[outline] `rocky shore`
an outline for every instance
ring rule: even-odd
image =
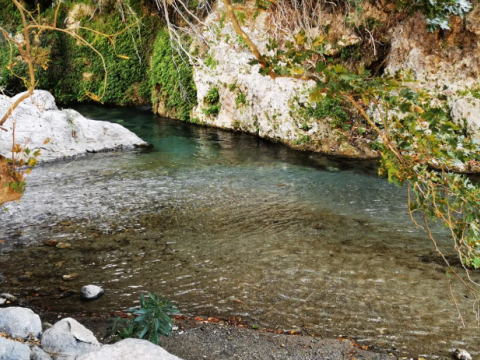
[[[171,337],[162,339],[163,348],[144,340],[136,339],[124,339],[112,345],[102,345],[97,339],[104,340],[111,319],[88,317],[64,318],[56,322],[53,326],[47,321],[41,321],[40,316],[28,308],[18,307],[0,308],[0,360],[97,360],[148,359],[163,360],[180,360],[175,354],[186,360],[215,359],[299,359],[370,359],[384,360],[398,358],[391,354],[363,350],[351,339],[324,339],[306,336],[279,334],[248,328],[240,327],[224,322],[214,322],[191,320],[177,320]],[[51,313],[41,315],[51,322],[56,317]],[[93,332],[85,327],[81,322],[92,328]]]
[[[161,347],[140,339],[125,339],[110,345],[112,317],[83,314],[62,318],[66,314],[56,313],[42,309],[35,309],[42,317],[28,308],[16,307],[0,308],[0,360],[123,360],[138,359],[147,360],[260,359],[287,360],[335,359],[391,360],[404,359],[408,360],[425,359],[422,357],[409,357],[395,349],[385,349],[374,345],[368,346],[356,343],[354,339],[344,338],[329,339],[300,333],[286,334],[216,319],[190,318],[181,317],[177,318],[170,337],[163,337]],[[456,349],[451,356],[442,359],[473,360],[471,356],[466,350]]]
[[[75,319],[69,317],[60,320],[53,325],[42,323],[39,315],[27,308],[19,307],[0,308],[0,360],[7,360],[110,360],[124,360],[136,358],[147,360],[179,360],[177,356],[172,355],[162,348],[145,340],[137,339],[126,339],[111,345],[101,345],[93,333]]]

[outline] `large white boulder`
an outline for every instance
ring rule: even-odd
[[[0,360],[30,360],[30,347],[20,342],[0,337]]]
[[[31,334],[38,338],[42,330],[40,317],[31,310],[26,308],[18,307],[7,307],[9,308],[0,309],[0,332],[5,332],[14,338],[18,337],[23,338],[27,338]]]
[[[0,131],[0,155],[11,158],[12,143],[13,139],[12,135],[13,127],[15,127],[15,143],[21,146],[26,146],[33,152],[40,148],[41,152],[38,161],[47,161],[84,155],[90,152],[96,152],[112,150],[120,148],[127,149],[148,145],[142,139],[121,125],[107,122],[87,119],[74,110],[59,110],[56,105],[54,97],[48,92],[43,90],[35,90],[33,95],[20,103],[3,126],[8,131]],[[0,94],[0,120],[10,107],[23,93],[12,98]]]
[[[41,346],[45,352],[53,353],[67,357],[73,357],[94,351],[100,349],[100,345],[93,333],[78,322],[71,318],[65,318],[56,323],[56,324],[44,332],[41,339]]]
[[[111,345],[104,345],[100,350],[77,357],[76,360],[129,360],[133,359],[150,360],[182,360],[179,358],[169,353],[162,348],[148,341],[139,339],[126,339]]]

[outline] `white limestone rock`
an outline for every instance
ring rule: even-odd
[[[82,287],[81,292],[81,298],[85,300],[93,300],[97,299],[102,296],[105,292],[105,291],[102,287],[95,285],[87,285]]]
[[[20,342],[0,337],[0,360],[30,360],[30,348],[26,345]]]
[[[133,359],[152,360],[182,360],[179,358],[169,353],[162,348],[148,341],[139,339],[130,339],[132,338],[123,340],[112,345],[104,345],[100,350],[77,357],[76,360],[129,360]]]
[[[40,317],[31,310],[26,308],[18,307],[7,307],[9,308],[0,309],[0,332],[5,332],[14,338],[18,337],[23,338],[27,338],[31,334],[38,338],[42,330]]]
[[[41,346],[45,352],[58,354],[65,357],[74,357],[100,349],[100,345],[93,333],[78,322],[71,318],[65,318],[56,323],[55,325],[44,332],[41,339]]]
[[[480,140],[480,99],[469,97],[461,98],[452,101],[450,107],[452,117],[457,123],[462,124],[465,120],[467,128],[473,136],[474,139]]]
[[[22,146],[26,145],[32,152],[38,149],[42,150],[38,161],[48,161],[85,155],[86,153],[107,151],[117,149],[129,149],[149,145],[136,135],[121,125],[107,122],[87,119],[74,110],[59,110],[56,105],[54,97],[48,92],[43,90],[35,90],[33,95],[20,103],[3,126],[8,131],[0,131],[0,155],[7,157],[11,156],[12,142],[12,131],[15,123],[15,143]],[[19,94],[12,98],[0,94],[0,119],[5,114],[13,102],[23,94]]]
[[[49,355],[43,350],[37,346],[32,346],[30,352],[30,360],[52,360],[51,356]]]

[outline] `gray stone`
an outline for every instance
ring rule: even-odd
[[[42,322],[42,331],[45,331],[53,326],[51,323],[47,322]]]
[[[169,353],[162,348],[148,341],[139,339],[126,339],[111,345],[104,345],[100,350],[83,355],[77,358],[76,360],[129,360],[133,359],[150,360],[182,360],[179,358]]]
[[[30,348],[26,345],[17,341],[12,340],[0,337],[0,360],[30,360]]]
[[[33,346],[31,349],[30,359],[33,360],[52,360],[51,356],[49,355],[43,350],[37,346]]]
[[[461,360],[472,360],[472,356],[465,350],[463,349],[456,349],[453,354],[456,359]]]
[[[21,144],[28,143],[28,148],[33,152],[40,149],[41,153],[38,158],[39,162],[85,155],[90,152],[98,152],[123,148],[125,149],[149,145],[136,135],[121,125],[102,121],[89,120],[74,110],[59,110],[55,104],[55,99],[49,92],[42,90],[35,90],[33,95],[20,103],[13,113],[3,126],[8,131],[2,131],[0,135],[0,155],[9,156],[12,148],[12,132],[13,126],[12,119],[16,119],[15,130],[15,142]],[[17,98],[23,94],[19,94],[12,98],[0,94],[0,119]]]
[[[40,334],[42,330],[40,317],[31,310],[26,308],[18,307],[7,307],[9,308],[0,309],[0,332],[5,332],[13,337],[27,338],[31,334],[37,338]]]
[[[105,292],[105,291],[102,287],[94,285],[87,285],[82,287],[81,292],[81,298],[85,300],[93,300],[97,299],[102,296]]]
[[[13,302],[17,301],[17,297],[16,297],[13,295],[6,293],[2,293],[1,295],[0,293],[0,298],[2,298],[9,302]]]
[[[53,353],[64,356],[73,356],[73,357],[97,350],[100,348],[100,344],[91,331],[75,320],[71,318],[65,318],[58,322],[52,327],[45,331],[41,339],[41,345],[44,350],[50,353]]]

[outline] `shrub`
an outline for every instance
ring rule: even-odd
[[[206,104],[210,106],[209,107],[201,110],[207,115],[213,115],[217,116],[220,111],[221,107],[220,100],[219,91],[218,87],[212,87],[208,92],[204,99]]]
[[[114,342],[120,339],[131,338],[133,337],[148,340],[154,344],[161,345],[160,336],[170,336],[173,323],[172,315],[179,312],[175,305],[165,297],[161,297],[156,293],[153,294],[149,292],[146,298],[142,293],[140,307],[127,310],[134,317],[127,319],[117,318],[110,329],[110,342]]]

